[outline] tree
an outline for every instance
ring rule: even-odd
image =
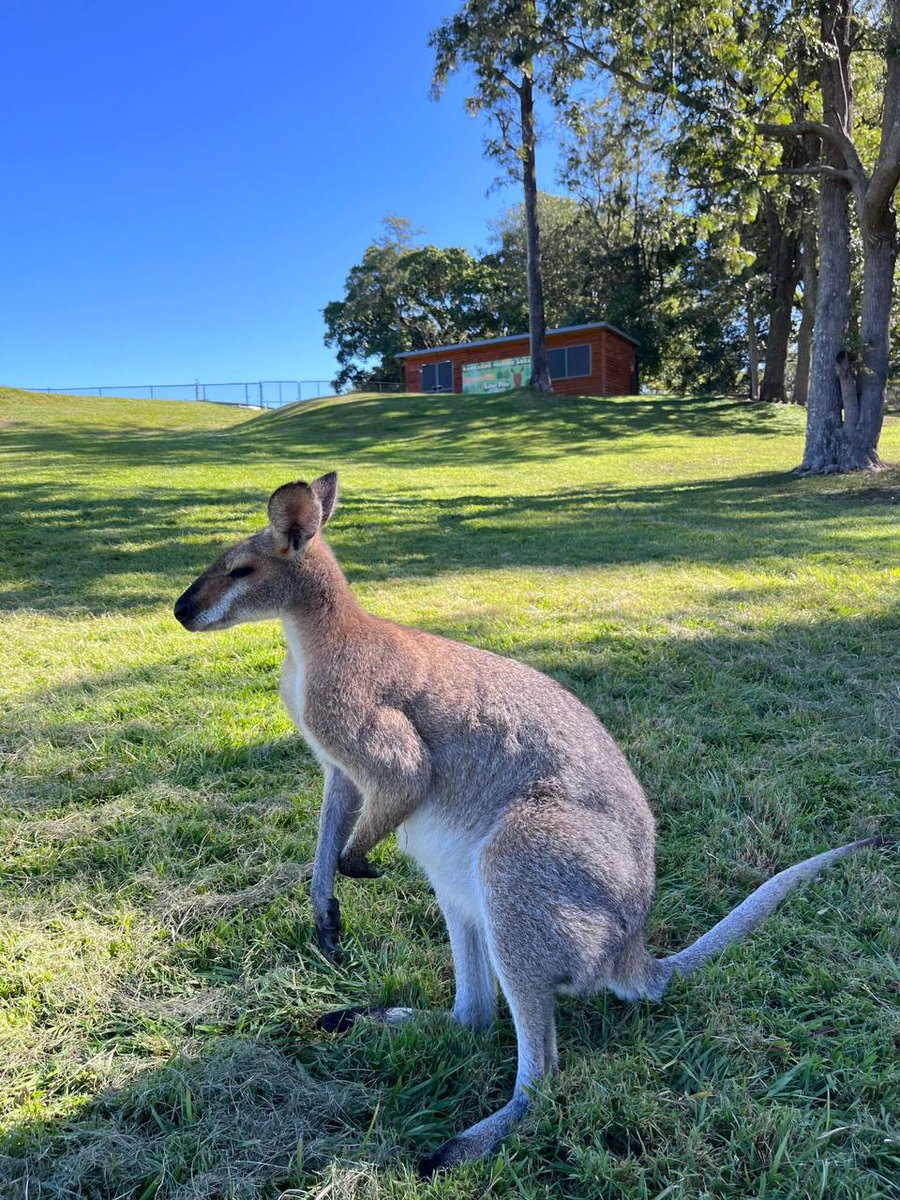
[[[792,139],[815,137],[821,151],[806,170],[819,176],[820,259],[810,379],[806,447],[800,470],[805,474],[879,468],[878,443],[883,420],[890,353],[890,319],[898,235],[893,200],[900,178],[900,0],[890,0],[865,14],[871,18],[865,22],[855,10],[853,0],[827,0],[821,5],[818,32],[818,115],[782,124],[761,123],[761,130],[769,136]],[[854,88],[853,55],[877,53],[882,70],[882,97],[880,129],[872,167],[868,170],[854,127]],[[863,249],[862,305],[858,345],[850,338],[851,240],[851,197]]]
[[[737,235],[743,225],[735,212],[712,205],[673,151],[681,143],[663,104],[639,91],[625,96],[614,81],[607,81],[602,98],[568,107],[566,115],[570,136],[565,155],[564,182],[577,196],[583,216],[584,319],[605,319],[638,338],[642,378],[654,388],[698,391],[734,389],[738,380],[743,345],[741,288],[734,286],[752,258]]]
[[[430,43],[435,52],[434,95],[439,97],[449,77],[467,63],[474,70],[477,87],[466,103],[471,113],[487,112],[493,119],[498,133],[487,142],[488,153],[511,170],[518,168],[523,187],[527,237],[527,270],[531,356],[530,386],[544,392],[552,392],[546,345],[546,322],[543,286],[535,154],[537,140],[534,106],[539,56],[559,41],[533,0],[467,0],[459,11],[440,25],[431,35]]]
[[[589,4],[572,0],[552,0],[553,17],[566,47],[552,62],[555,94],[576,97],[586,81],[595,83],[605,109],[628,114],[634,127],[638,162],[655,142],[651,158],[667,186],[658,204],[678,219],[697,222],[701,241],[710,238],[717,248],[703,266],[731,261],[733,292],[744,295],[738,324],[745,329],[745,346],[755,378],[757,321],[766,328],[763,394],[782,398],[798,266],[795,212],[783,196],[761,185],[774,163],[775,152],[760,155],[752,122],[758,115],[759,94],[777,72],[777,42],[772,33],[775,3],[676,5],[667,0],[648,0],[638,8],[625,0],[603,0]],[[584,104],[568,103],[570,124],[583,125]],[[723,313],[724,323],[729,339],[737,324]],[[756,218],[764,202],[766,221]],[[761,276],[769,277],[765,296]]]
[[[352,267],[346,279],[344,299],[329,303],[322,312],[327,329],[325,344],[336,348],[340,371],[333,384],[339,389],[349,384],[361,390],[374,384],[401,385],[402,370],[396,356],[406,350],[421,349],[505,332],[495,304],[501,287],[491,261],[475,259],[465,249],[415,245],[412,224],[398,217],[387,218],[385,235],[367,248],[360,263]]]
[[[546,321],[552,327],[593,319],[588,292],[591,268],[587,253],[589,234],[583,209],[573,197],[540,191],[536,200],[541,242],[541,265]],[[500,287],[497,303],[503,305],[506,326],[512,331],[528,327],[527,265],[528,251],[527,218],[524,203],[509,208],[490,225],[489,252],[485,259],[495,265]]]
[[[332,383],[339,391],[349,384],[358,389],[365,388],[374,381],[398,385],[402,380],[402,371],[396,355],[408,348],[398,322],[399,262],[403,255],[409,252],[418,233],[407,219],[391,216],[384,220],[385,234],[366,249],[361,262],[351,268],[346,279],[344,299],[330,302],[322,312],[326,327],[325,345],[335,348],[340,370]]]
[[[808,211],[804,217],[801,233],[801,265],[802,287],[801,317],[797,337],[797,352],[791,401],[795,404],[805,406],[808,400],[809,379],[811,366],[812,341],[818,284],[817,247],[817,225],[813,215]]]
[[[892,200],[900,178],[900,0],[806,0],[747,0],[743,4],[672,5],[666,0],[647,0],[637,11],[630,0],[600,0],[590,5],[569,0],[554,0],[553,8],[573,53],[566,69],[570,77],[592,71],[614,80],[619,87],[658,98],[677,114],[679,142],[698,146],[704,154],[722,144],[736,151],[737,172],[753,168],[752,154],[760,156],[757,177],[819,177],[820,257],[809,390],[807,442],[802,471],[817,472],[876,467],[889,358],[890,307],[898,237]],[[854,130],[854,84],[863,71],[854,62],[865,55],[880,62],[882,99],[877,146],[870,156]],[[850,197],[864,252],[859,344],[855,347],[850,322]],[[770,163],[752,135],[753,129],[781,142],[786,149],[780,162]]]

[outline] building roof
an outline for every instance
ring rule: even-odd
[[[439,353],[518,341],[531,338],[529,333],[524,333],[460,343],[404,352],[397,355],[398,359],[420,356],[432,356]],[[575,325],[547,330],[547,336],[598,329],[607,329],[635,345],[638,341],[604,321],[585,324]]]

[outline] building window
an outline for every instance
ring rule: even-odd
[[[454,392],[452,361],[422,365],[422,391],[427,392]]]
[[[588,376],[591,374],[591,348],[589,344],[549,349],[548,353],[550,380],[555,380]]]

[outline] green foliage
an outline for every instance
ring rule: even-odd
[[[594,318],[585,316],[585,232],[579,207],[574,198],[542,192],[538,196],[537,210],[540,229],[542,270],[547,326],[554,327]],[[511,332],[528,330],[527,261],[527,240],[524,205],[518,204],[508,209],[490,228],[490,252],[485,259],[494,267],[498,286],[497,305],[502,314],[504,324]]]
[[[341,368],[333,384],[338,390],[348,384],[361,388],[371,383],[402,384],[403,374],[396,356],[403,351],[443,345],[504,332],[502,316],[497,313],[498,281],[490,261],[476,259],[463,249],[414,245],[410,222],[389,217],[385,237],[367,248],[360,263],[352,267],[347,277],[343,299],[329,303],[323,313],[327,331],[326,344],[334,347]]]
[[[517,93],[524,75],[540,89],[547,85],[541,67],[544,57],[556,38],[544,19],[544,5],[532,0],[465,0],[461,7],[432,32],[429,40],[435,55],[433,95],[440,96],[450,76],[466,67],[471,71],[474,85],[466,102],[469,113],[490,115],[494,131],[486,139],[486,153],[504,166],[514,178],[519,179],[524,151],[519,117]]]
[[[571,134],[566,151],[564,182],[578,198],[583,230],[584,311],[625,329],[638,340],[642,380],[649,387],[716,391],[735,388],[745,356],[742,292],[734,283],[745,269],[747,257],[734,242],[732,227],[702,209],[671,163],[674,130],[659,131],[659,116],[640,103],[627,101],[613,88],[603,100],[569,113]]]
[[[594,178],[598,191],[580,200],[541,192],[538,201],[547,320],[549,327],[604,320],[637,337],[644,384],[707,391],[733,388],[740,372],[743,352],[740,293],[733,288],[734,251],[719,228],[703,234],[699,222],[663,205],[660,185],[656,204],[630,186],[627,152],[623,152],[620,175],[614,161],[597,159]],[[491,229],[489,251],[477,258],[460,249],[423,246],[392,236],[372,245],[348,276],[345,297],[325,308],[329,344],[336,346],[341,367],[335,386],[364,385],[367,380],[400,385],[403,377],[395,356],[401,352],[527,330],[526,236],[523,206],[509,209]]]
[[[396,1032],[362,1024],[343,1041],[321,1035],[314,1018],[331,1007],[383,1000],[445,1008],[452,999],[450,949],[428,884],[390,843],[379,850],[384,879],[340,882],[347,956],[337,969],[317,956],[301,868],[313,853],[321,779],[276,695],[283,636],[271,623],[205,636],[186,634],[171,617],[172,600],[223,545],[261,525],[267,493],[283,480],[340,468],[344,494],[330,539],[369,610],[518,657],[552,674],[592,706],[623,745],[650,793],[659,824],[659,887],[649,936],[660,951],[685,945],[772,871],[826,846],[881,827],[896,808],[899,664],[897,474],[800,480],[790,474],[803,438],[798,412],[668,396],[608,400],[522,395],[343,397],[258,416],[210,405],[0,394],[0,754],[0,1112],[0,1195],[81,1200],[272,1200],[279,1195],[340,1200],[481,1200],[814,1197],[823,1200],[887,1200],[900,1173],[896,1036],[896,860],[860,855],[793,897],[759,934],[653,1007],[564,997],[559,1003],[562,1068],[498,1158],[420,1184],[414,1158],[509,1096],[516,1048],[508,1017],[479,1037],[430,1017]],[[887,418],[884,457],[900,460],[900,419]]]

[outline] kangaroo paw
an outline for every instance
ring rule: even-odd
[[[371,864],[366,857],[349,857],[341,856],[338,863],[338,870],[342,875],[352,878],[368,878],[372,879],[381,877],[382,872]]]
[[[409,1020],[422,1011],[404,1007],[362,1006],[328,1012],[318,1019],[317,1027],[328,1033],[343,1033],[348,1031],[358,1018],[365,1018],[390,1027],[395,1027]]]
[[[339,903],[335,897],[330,897],[323,911],[315,913],[316,935],[318,944],[323,954],[333,962],[339,949],[342,926]]]

